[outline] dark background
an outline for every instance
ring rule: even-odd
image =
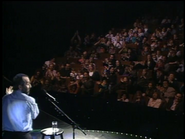
[[[3,1],[2,4],[2,36],[3,54],[2,52],[3,60],[3,75],[11,79],[16,74],[20,72],[26,73],[31,76],[35,71],[35,69],[42,66],[46,60],[48,60],[56,56],[62,56],[67,49],[68,49],[70,40],[76,30],[78,30],[83,40],[83,38],[85,33],[90,33],[94,32],[99,35],[104,35],[113,27],[118,27],[123,28],[129,24],[134,22],[137,17],[145,13],[149,14],[151,13],[155,13],[159,15],[162,13],[161,9],[163,10],[167,7],[182,7],[183,3],[182,1],[177,2],[171,1],[138,1],[140,2],[132,1],[115,1],[117,2],[109,1],[105,2],[101,1],[95,1],[89,2],[85,1],[81,1],[76,2],[72,1],[28,1]]]
[[[140,15],[154,13],[161,18],[170,13],[176,14],[174,8],[181,10],[183,9],[184,1],[178,1],[130,1],[114,2],[110,1],[104,2],[103,1],[97,2],[85,2],[45,1],[36,2],[26,1],[18,1],[10,2],[12,1],[4,2],[2,4],[2,55],[3,87],[2,95],[4,95],[5,87],[11,84],[11,81],[14,75],[21,72],[29,75],[30,76],[35,72],[36,68],[42,67],[45,61],[57,56],[62,56],[69,47],[70,40],[76,30],[79,30],[81,38],[83,39],[85,33],[90,33],[94,32],[100,35],[104,35],[112,28],[124,28],[129,25],[134,23],[135,19]],[[85,101],[77,100],[76,97],[72,98],[61,96],[56,98],[61,98],[61,106],[67,114],[70,113],[71,118],[77,122],[83,124],[87,124],[89,129],[98,126],[94,123],[100,122],[99,126],[105,130],[105,128],[113,128],[109,130],[114,130],[113,127],[136,133],[144,134],[146,135],[146,130],[150,131],[147,135],[153,136],[162,135],[166,138],[166,134],[170,137],[175,131],[178,136],[183,132],[182,117],[177,117],[178,120],[174,120],[174,115],[167,115],[159,110],[157,114],[151,111],[156,109],[149,109],[146,111],[136,106],[134,110],[126,105],[125,106],[115,103],[116,105],[110,103],[99,101],[99,103],[85,99]],[[50,104],[47,107],[46,103],[42,103],[44,110],[54,110],[53,108],[49,108]],[[111,116],[107,116],[109,111],[113,113]],[[110,117],[116,121],[108,121]],[[160,130],[158,131],[155,129],[156,125]],[[85,115],[83,119],[74,116],[77,116],[81,117]],[[119,114],[120,110],[125,113]],[[91,114],[91,118],[89,121],[89,114]],[[123,116],[127,118],[126,122]],[[121,110],[125,107],[125,111]],[[94,109],[94,112],[89,110]],[[103,117],[97,117],[97,115],[101,116]],[[171,123],[173,127],[170,127]]]

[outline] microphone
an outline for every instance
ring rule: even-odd
[[[55,99],[57,98],[55,98],[51,95],[44,89],[42,89],[49,98],[50,98],[57,103],[60,103]]]

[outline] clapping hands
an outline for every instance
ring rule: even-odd
[[[11,94],[13,91],[13,86],[9,86],[9,88],[6,88],[6,94]]]

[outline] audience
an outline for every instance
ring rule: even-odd
[[[109,30],[107,34],[98,36],[94,33],[90,34],[85,34],[82,40],[77,30],[71,40],[69,48],[64,55],[65,60],[58,62],[55,57],[45,62],[44,63],[41,71],[37,71],[31,78],[31,82],[33,86],[42,85],[42,87],[48,91],[55,91],[64,93],[84,95],[91,97],[110,98],[117,101],[133,103],[154,108],[163,108],[169,111],[182,111],[183,106],[184,86],[184,58],[183,60],[184,52],[184,42],[183,37],[180,37],[184,28],[184,22],[183,18],[178,17],[165,17],[158,19],[154,19],[150,20],[144,17],[141,20],[137,19],[132,26],[134,28],[125,29],[117,29],[113,28]],[[149,24],[153,24],[154,28],[150,28]],[[69,61],[69,58],[73,60],[72,65]]]

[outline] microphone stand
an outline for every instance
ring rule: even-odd
[[[83,132],[85,136],[86,134],[74,121],[64,112],[50,99],[48,97],[48,99],[60,112],[72,122],[73,134],[73,139],[75,139],[75,128],[79,128],[77,129],[81,130],[82,134]]]

